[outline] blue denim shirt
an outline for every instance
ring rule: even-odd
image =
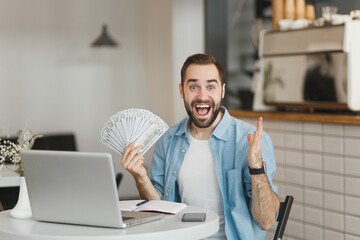
[[[219,183],[221,195],[222,195],[225,220],[225,232],[228,239],[240,239],[253,240],[266,239],[266,232],[262,230],[252,217],[251,212],[251,179],[247,157],[248,146],[247,133],[254,133],[255,127],[238,119],[231,117],[226,109],[222,106],[223,117],[215,129],[210,137],[211,150],[213,155],[217,178]],[[179,202],[181,201],[177,182],[178,174],[187,151],[189,147],[189,141],[187,137],[189,134],[189,118],[182,121],[178,124],[171,127],[159,140],[156,145],[150,171],[149,173],[151,181],[163,200]],[[277,195],[277,187],[272,185],[272,180],[275,174],[276,169],[276,165],[272,143],[269,135],[263,132],[261,149],[262,153],[262,160],[266,162],[266,173],[271,188]]]

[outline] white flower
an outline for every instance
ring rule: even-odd
[[[1,171],[1,166],[5,165],[5,161],[10,161],[13,165],[17,167],[16,172],[21,176],[23,176],[23,171],[21,162],[21,158],[20,151],[26,149],[31,149],[32,146],[37,138],[42,137],[42,135],[35,134],[35,135],[26,127],[22,130],[18,131],[18,143],[16,144],[7,140],[1,141],[1,138],[0,141],[0,169]]]

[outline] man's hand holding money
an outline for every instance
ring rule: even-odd
[[[137,154],[142,149],[142,145],[140,145],[135,148],[133,148],[134,146],[134,142],[131,142],[126,148],[122,156],[121,162],[122,166],[132,174],[135,179],[142,178],[147,176],[147,172],[144,166],[143,167],[144,161],[144,157]]]
[[[143,167],[144,161],[144,157],[138,154],[142,148],[142,144],[134,148],[135,143],[131,142],[126,148],[123,154],[121,161],[122,166],[132,174],[136,182],[137,188],[138,188],[141,199],[154,200],[159,200],[161,199],[159,194],[152,184],[148,176],[147,177],[147,172],[144,166]]]

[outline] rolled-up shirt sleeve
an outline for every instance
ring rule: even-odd
[[[277,186],[274,186],[272,182],[276,172],[276,162],[275,158],[273,145],[270,137],[268,134],[264,133],[262,143],[262,159],[265,163],[266,173],[269,184],[274,193],[277,195],[277,190],[278,192]]]
[[[278,190],[277,186],[273,185],[272,181],[275,175],[276,169],[276,162],[274,154],[274,151],[272,143],[270,136],[266,133],[264,131],[262,138],[261,148],[262,156],[262,161],[265,162],[266,173],[270,188],[277,196]],[[243,175],[244,179],[243,180],[245,184],[246,196],[248,197],[249,201],[249,211],[251,212],[252,193],[251,176],[248,169],[248,161],[246,161],[247,165],[247,166],[243,168]]]

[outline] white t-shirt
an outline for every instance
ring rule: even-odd
[[[226,239],[224,229],[225,222],[224,217],[223,204],[219,186],[215,170],[213,158],[210,145],[210,140],[200,140],[193,138],[189,133],[188,137],[190,142],[190,146],[186,154],[178,175],[178,182],[181,199],[182,202],[192,206],[196,206],[214,211],[219,215],[220,228],[218,233],[210,238],[219,239]]]

